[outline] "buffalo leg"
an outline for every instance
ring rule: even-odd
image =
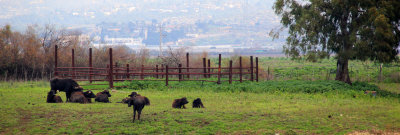
[[[71,93],[70,92],[66,92],[66,99],[67,97],[66,102],[70,101]]]
[[[138,120],[140,120],[141,112],[141,110],[138,110]]]
[[[135,120],[136,115],[136,111],[135,108],[133,112],[134,112],[133,119],[133,123]]]

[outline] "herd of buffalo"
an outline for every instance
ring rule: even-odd
[[[83,88],[73,79],[63,79],[55,78],[50,81],[51,90],[48,92],[47,99],[47,103],[61,103],[63,102],[60,96],[56,95],[57,90],[66,92],[66,102],[81,103],[91,103],[91,99],[94,98],[96,102],[110,103],[109,97],[111,97],[110,91],[105,90],[96,94],[96,95],[90,90],[83,92]],[[136,111],[138,114],[138,119],[140,119],[141,112],[145,105],[150,105],[150,100],[146,97],[139,94],[133,91],[127,98],[122,99],[122,101],[116,103],[123,103],[128,104],[128,108],[129,107],[133,106],[133,121],[135,121]],[[185,104],[189,103],[186,97],[174,100],[172,106],[174,108],[181,108],[186,109]],[[193,101],[192,108],[205,108],[200,98],[198,98]]]

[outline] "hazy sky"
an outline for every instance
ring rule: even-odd
[[[124,22],[140,20],[150,20],[154,19],[161,20],[178,20],[182,23],[190,23],[196,20],[210,20],[237,23],[243,19],[247,19],[256,21],[260,20],[264,20],[269,23],[277,23],[272,21],[277,20],[277,16],[272,11],[272,6],[275,0],[117,0],[119,1],[111,0],[40,0],[0,0],[0,25],[9,24],[16,27],[25,27],[31,24],[44,24],[48,23],[64,25],[79,25],[94,24],[102,22]]]

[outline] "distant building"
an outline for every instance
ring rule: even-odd
[[[124,45],[131,48],[140,48],[144,46],[143,42],[142,44],[143,39],[141,38],[108,38],[108,37],[107,35],[104,39],[104,43],[108,45]]]

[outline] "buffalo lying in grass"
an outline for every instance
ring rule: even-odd
[[[204,108],[204,106],[200,98],[198,98],[194,100],[192,104],[192,107],[195,108]]]
[[[82,91],[83,89],[83,88],[79,86],[77,82],[72,79],[63,79],[55,78],[51,80],[50,81],[51,91],[54,91],[56,95],[56,92],[57,90],[66,92],[66,102],[70,101],[70,99],[72,92],[77,91]]]
[[[121,100],[123,101],[117,102],[115,103],[120,103],[127,104],[129,101],[130,97],[128,97],[123,99]]]
[[[52,90],[48,92],[47,99],[47,103],[62,103],[63,102],[60,96],[56,95],[54,94],[56,94],[55,91]]]
[[[148,98],[144,96],[136,95],[131,97],[130,98],[128,101],[128,107],[131,107],[133,104],[133,122],[135,121],[136,113],[137,111],[138,113],[138,120],[140,120],[140,116],[143,108],[144,108],[145,105],[150,105],[150,102]]]
[[[71,98],[71,102],[80,103],[91,103],[91,98],[95,98],[96,97],[93,93],[93,92],[89,90],[89,91],[84,92],[80,91],[76,91],[72,93]]]
[[[104,90],[104,91],[97,93],[96,96],[95,101],[98,102],[110,103],[109,98],[107,97],[111,97],[111,95],[108,90]]]
[[[84,93],[85,98],[88,100],[88,103],[92,103],[91,99],[96,97],[92,91],[89,90],[85,92]]]
[[[123,101],[120,102],[116,102],[118,103],[122,103],[127,104],[130,98],[136,96],[140,96],[142,95],[135,93],[137,92],[133,92],[129,95],[127,95],[129,96],[121,100]]]
[[[136,93],[138,92],[132,92],[129,96],[128,94],[129,97],[139,96],[141,95]]]
[[[185,104],[190,103],[188,102],[186,97],[182,97],[184,98],[176,99],[175,99],[172,105],[173,108],[181,108],[186,109]]]

